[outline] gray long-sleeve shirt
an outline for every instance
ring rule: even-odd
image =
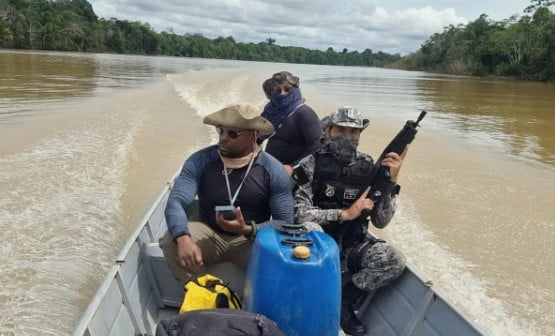
[[[183,233],[188,233],[188,218],[185,210],[193,201],[198,193],[202,219],[215,218],[213,210],[215,205],[229,204],[229,199],[225,185],[224,177],[221,172],[223,167],[218,154],[218,146],[214,145],[203,149],[191,155],[186,161],[179,176],[176,180],[169,197],[165,211],[166,220],[169,232],[174,238]],[[292,224],[294,205],[289,179],[281,163],[267,153],[261,151],[256,158],[251,171],[247,177],[238,195],[237,202],[241,207],[246,220],[267,220],[271,217],[275,220],[282,220]],[[237,187],[243,177],[242,173],[228,175],[233,191]],[[253,205],[251,196],[260,196]],[[214,222],[206,224],[213,226]]]

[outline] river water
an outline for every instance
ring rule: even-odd
[[[395,218],[385,230],[373,230],[403,251],[414,268],[489,335],[555,335],[555,253],[555,131],[555,84],[451,76],[372,68],[280,64],[183,58],[9,51],[2,50],[0,60],[0,335],[69,335],[121,247],[166,181],[172,177],[189,153],[214,141],[215,131],[201,123],[202,116],[236,101],[250,101],[262,107],[266,103],[260,84],[275,71],[288,70],[301,77],[301,88],[308,103],[322,116],[344,103],[357,107],[372,120],[362,137],[360,148],[376,157],[404,123],[425,109],[428,113],[404,163],[400,179],[402,189]]]

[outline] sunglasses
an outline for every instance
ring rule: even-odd
[[[217,127],[218,134],[221,136],[226,132],[227,136],[231,139],[236,139],[240,136],[248,133],[248,131],[240,132],[234,130],[228,129],[226,129],[222,127]]]

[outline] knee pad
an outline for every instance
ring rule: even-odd
[[[361,265],[363,268],[382,269],[393,268],[398,269],[402,272],[405,266],[406,261],[404,255],[396,249],[390,245],[384,242],[379,242],[367,248],[362,251],[361,260]]]
[[[388,284],[402,274],[405,266],[405,260],[404,256],[390,245],[381,242],[373,245],[364,251],[361,257],[361,268],[357,273],[353,274],[352,281],[357,287],[366,291],[371,292],[383,286]]]

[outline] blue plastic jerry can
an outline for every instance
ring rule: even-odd
[[[324,232],[308,231],[304,227],[297,225],[284,225],[279,229],[265,228],[258,233],[252,249],[245,282],[244,309],[248,311],[262,314],[275,321],[282,332],[288,336],[337,336],[339,331],[340,306],[341,300],[340,273],[340,265],[338,248],[334,240]]]

